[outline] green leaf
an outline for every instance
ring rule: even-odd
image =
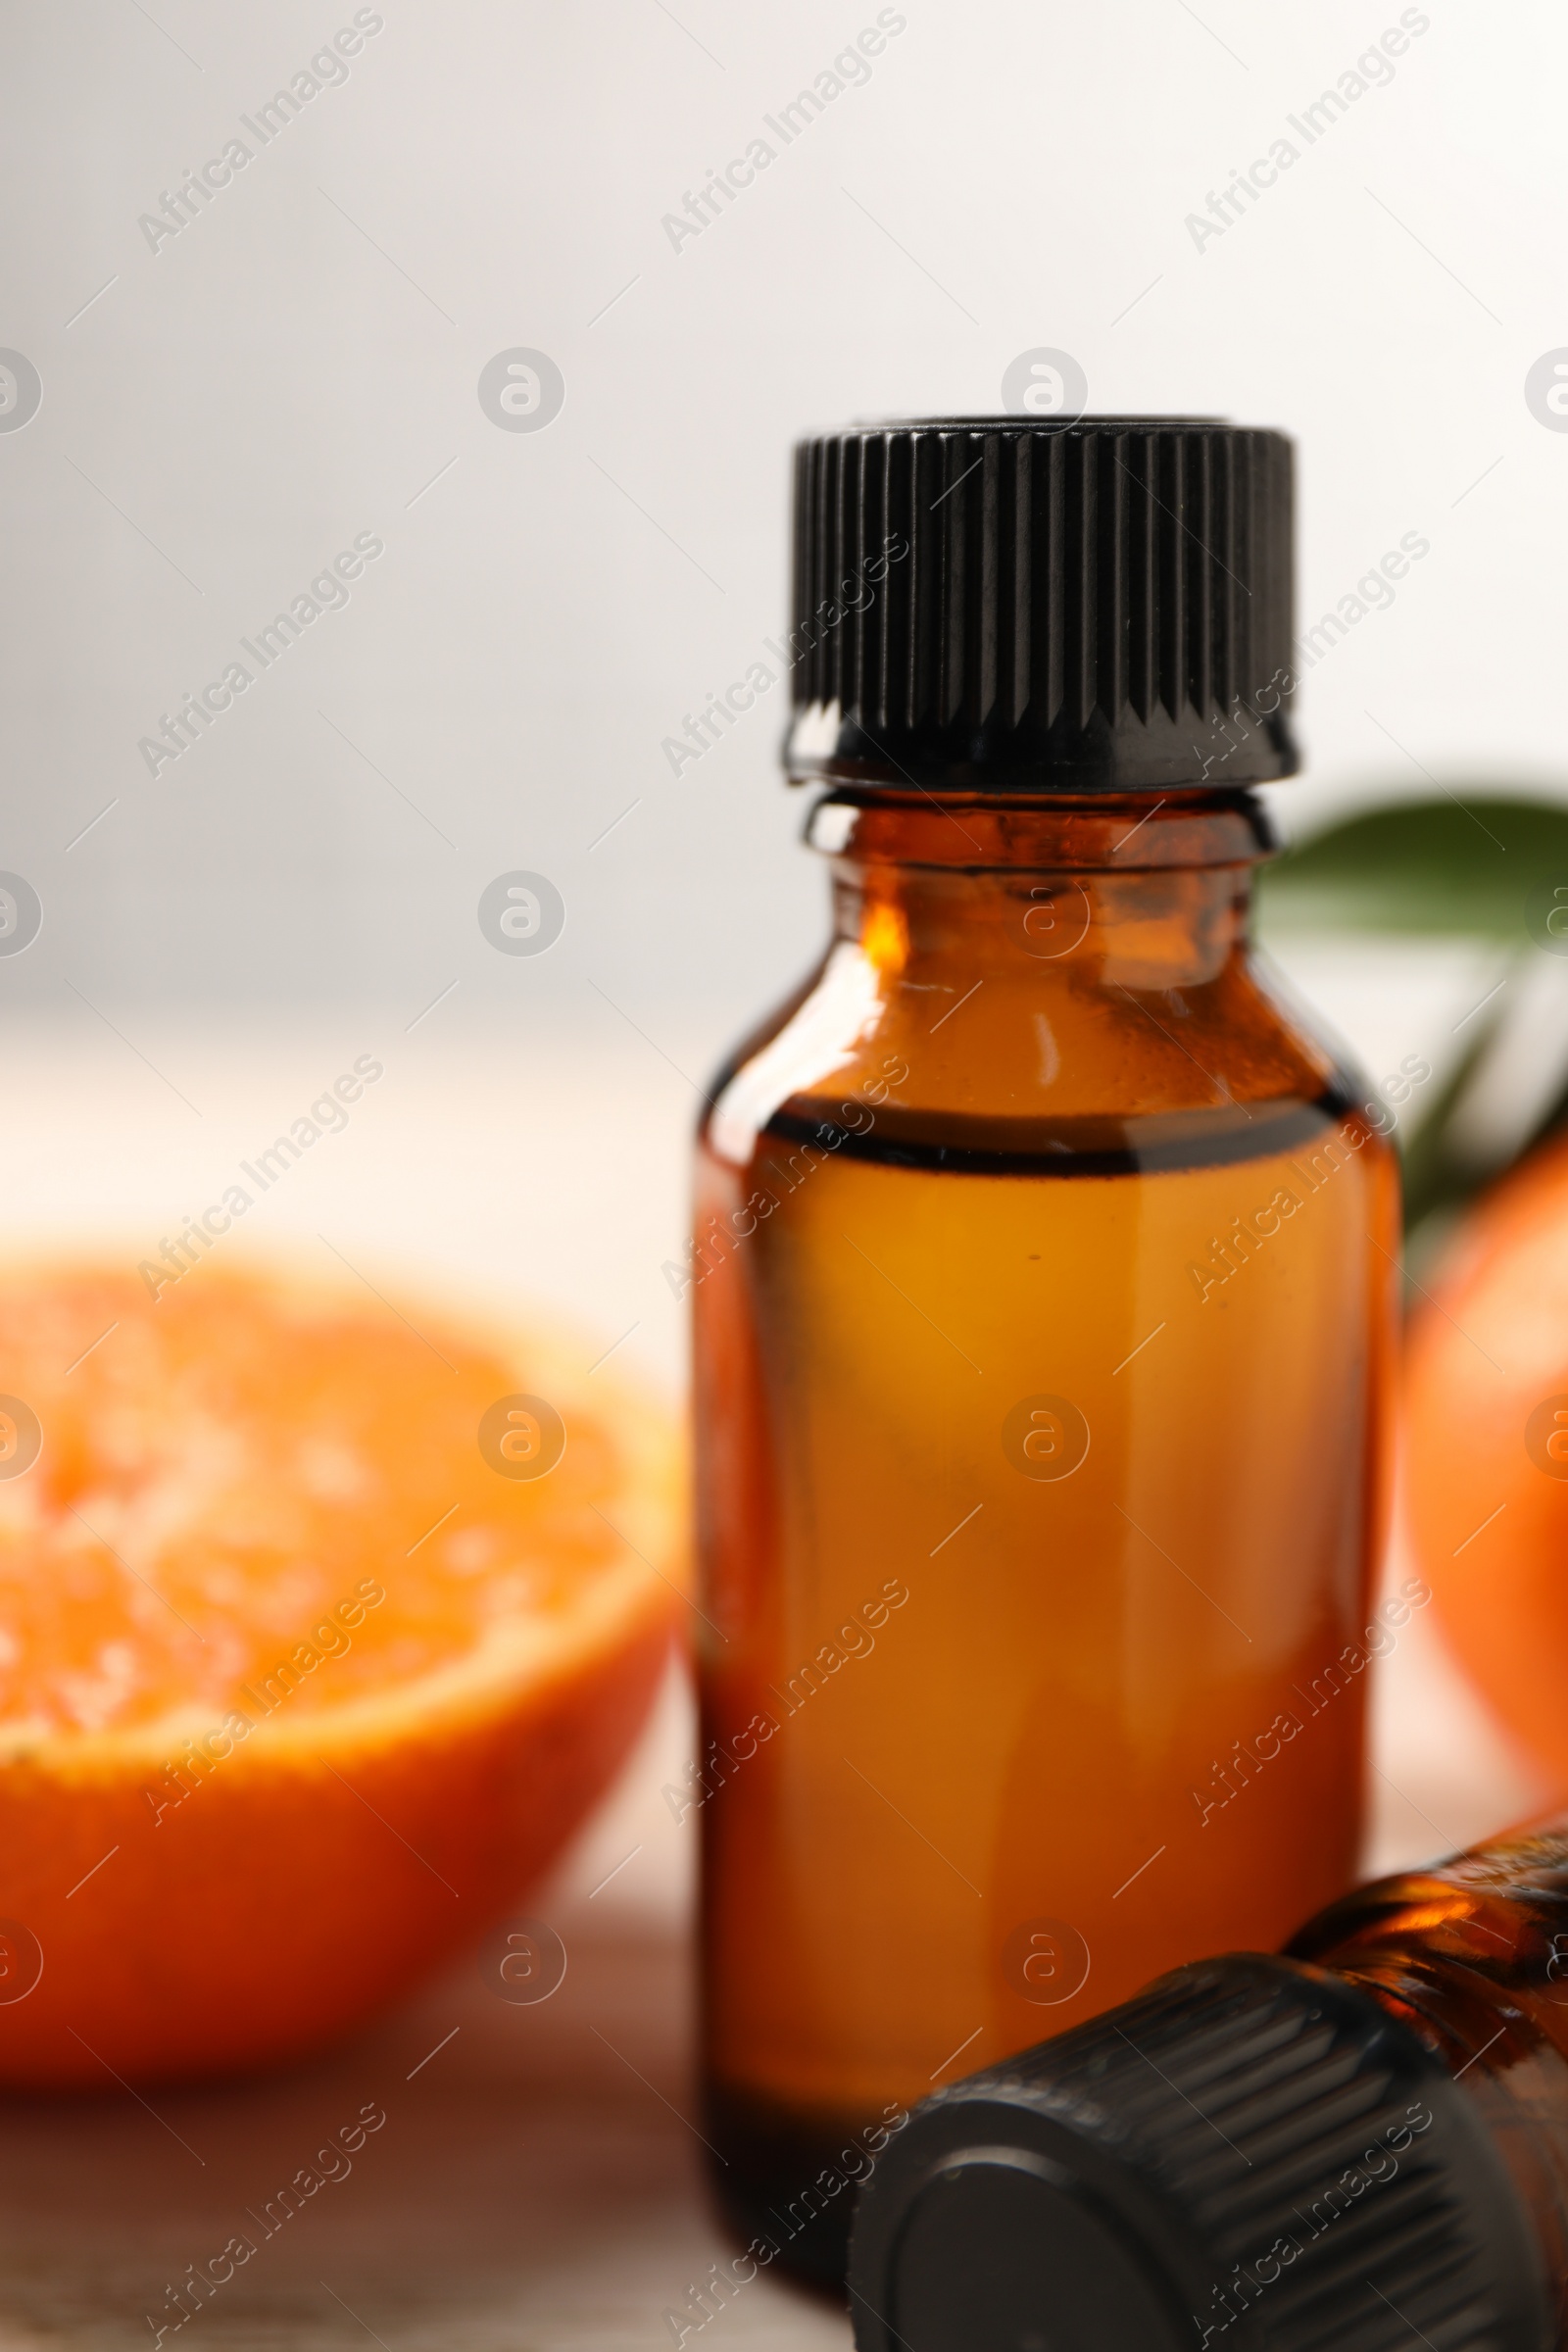
[[[1339,823],[1289,850],[1260,876],[1259,908],[1263,931],[1303,930],[1462,937],[1543,945],[1545,915],[1555,907],[1568,908],[1568,807],[1553,802],[1491,796],[1482,789],[1461,787],[1453,797],[1387,805]],[[1558,929],[1568,934],[1568,912]]]

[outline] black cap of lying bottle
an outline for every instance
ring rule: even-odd
[[[882,2156],[858,2208],[849,2287],[858,2352],[1546,2352],[1556,2341],[1540,2247],[1477,2102],[1409,2030],[1347,1981],[1293,1960],[1241,1954],[1180,1969],[1129,2003],[924,2101]]]

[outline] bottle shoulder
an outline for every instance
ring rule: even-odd
[[[740,1163],[762,1129],[796,1135],[823,1122],[858,1131],[869,1106],[888,1152],[902,1143],[990,1154],[1003,1174],[1009,1154],[1141,1152],[1138,1164],[1159,1164],[1162,1151],[1227,1157],[1297,1147],[1317,1127],[1339,1120],[1367,1098],[1362,1080],[1274,987],[1267,967],[1243,948],[1188,987],[1142,988],[1082,960],[919,977],[881,964],[861,942],[840,939],[794,993],[749,1035],[716,1074],[702,1131],[721,1156]]]

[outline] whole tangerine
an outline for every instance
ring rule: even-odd
[[[1499,1183],[1465,1219],[1441,1259],[1411,1321],[1405,1379],[1404,1508],[1409,1531],[1452,1644],[1495,1713],[1568,1791],[1568,1137],[1549,1142]]]

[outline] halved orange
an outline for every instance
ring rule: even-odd
[[[0,1273],[0,2084],[57,2086],[191,2078],[284,2058],[335,2035],[489,1928],[556,1856],[624,1757],[647,1712],[670,1641],[678,1517],[675,1451],[666,1422],[636,1390],[527,1324],[514,1331],[209,1260],[158,1291],[131,1269],[38,1266]]]

